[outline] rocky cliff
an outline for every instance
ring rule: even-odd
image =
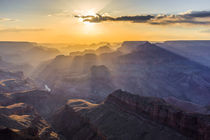
[[[59,134],[64,136],[67,140],[106,140],[105,136],[102,135],[88,120],[83,117],[78,113],[70,107],[67,105],[66,105],[57,112],[55,114],[53,117],[52,122],[53,127],[56,129]]]
[[[33,107],[21,104],[13,104],[15,105],[5,106],[1,106],[0,113],[0,139],[5,140],[23,140],[27,139],[29,140],[33,139],[42,140],[57,140],[59,139],[58,135],[54,132],[50,125],[41,117],[38,114]]]
[[[146,116],[144,117],[149,117],[150,119],[170,127],[189,137],[193,139],[200,140],[208,140],[210,136],[210,117],[209,115],[205,115],[188,113],[185,112],[168,104],[162,99],[157,98],[141,97],[137,95],[132,95],[129,93],[119,90],[109,95],[105,103],[110,103],[118,105],[122,109],[127,111],[137,113],[135,114]]]
[[[56,98],[57,103],[52,97],[50,93],[42,90],[35,89],[35,87],[31,81],[25,78],[22,72],[16,72],[0,71],[0,139],[5,140],[60,140],[59,136],[54,132],[50,125],[44,118],[52,110],[56,108],[59,104],[59,98]]]
[[[108,140],[151,140],[155,138],[157,140],[189,140],[195,137],[189,135],[189,130],[187,131],[194,123],[191,119],[185,124],[186,128],[183,134],[179,133],[176,128],[169,125],[163,121],[157,121],[160,120],[166,115],[168,114],[164,113],[164,109],[174,112],[180,110],[167,105],[159,108],[155,107],[155,111],[152,110],[153,104],[157,104],[164,105],[165,102],[163,100],[156,98],[149,98],[137,96],[120,90],[109,95],[109,97],[103,103],[99,104],[93,104],[84,100],[78,99],[72,99],[68,101],[66,105],[57,112],[52,118],[53,125],[59,133],[65,137],[74,139],[80,136],[80,137],[85,136],[83,139],[88,139],[96,132],[93,130],[97,130],[99,136],[103,136]],[[161,115],[157,115],[158,109],[161,113]],[[177,122],[170,121],[171,124],[176,124]]]

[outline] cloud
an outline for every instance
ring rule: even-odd
[[[84,22],[93,22],[97,23],[107,21],[123,21],[138,22],[146,22],[152,19],[153,18],[155,17],[151,15],[132,16],[127,16],[115,17],[107,16],[103,16],[99,14],[95,15],[97,16],[86,15],[88,16],[77,16],[77,15],[74,17],[78,18],[82,18]]]
[[[7,28],[5,29],[0,29],[0,32],[35,32],[44,31],[47,29],[37,28]]]
[[[54,16],[55,17],[72,17],[72,15],[68,10],[64,10],[64,11],[59,12],[47,15],[50,17]]]
[[[205,18],[210,17],[210,11],[191,11],[191,12],[183,14],[184,15],[180,15],[183,16],[185,18]]]
[[[74,17],[78,18],[82,18],[84,22],[92,22],[97,23],[110,21],[115,22],[119,21],[123,22],[140,23],[145,23],[153,25],[160,25],[179,24],[183,24],[202,25],[210,25],[210,11],[187,11],[187,12],[175,15],[171,14],[161,14],[163,15],[157,14],[152,14],[154,15],[149,14],[145,15],[127,16],[123,16],[115,17],[102,15],[98,14],[94,16],[90,15],[83,16],[77,15]]]
[[[205,33],[210,34],[210,29],[206,29],[208,30],[202,30],[201,33]]]
[[[0,18],[0,22],[15,21],[16,21],[18,20],[6,18]]]

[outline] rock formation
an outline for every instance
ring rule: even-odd
[[[77,99],[72,99],[68,101],[66,105],[57,112],[52,118],[53,126],[59,131],[58,133],[66,137],[76,138],[78,135],[85,136],[89,139],[89,135],[93,136],[92,135],[94,131],[92,130],[97,130],[101,136],[103,135],[106,139],[111,140],[113,139],[118,140],[125,140],[130,139],[134,140],[141,139],[148,140],[152,139],[163,140],[178,140],[188,140],[192,139],[199,140],[208,140],[209,136],[209,125],[210,119],[208,115],[188,113],[179,108],[173,106],[168,104],[162,99],[154,97],[142,97],[138,95],[133,95],[127,92],[121,90],[117,90],[108,96],[104,102],[100,104],[93,104],[89,102],[83,100]],[[89,125],[87,126],[93,128],[89,133],[89,129],[85,131],[82,129],[87,127],[84,122]]]

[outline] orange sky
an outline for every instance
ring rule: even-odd
[[[200,5],[200,9],[196,8],[199,3],[194,0],[191,1],[191,5],[187,4],[187,0],[178,0],[174,5],[178,9],[167,8],[158,3],[156,5],[154,0],[145,1],[145,0],[140,1],[134,0],[129,1],[125,0],[120,1],[114,0],[92,0],[90,3],[90,0],[62,0],[58,1],[54,0],[50,0],[42,1],[38,0],[35,2],[31,0],[27,1],[25,0],[21,0],[21,2],[9,2],[5,0],[0,0],[0,41],[30,41],[42,43],[85,43],[102,42],[106,41],[111,42],[116,42],[128,40],[146,40],[153,41],[176,40],[188,40],[192,39],[201,40],[205,40],[210,39],[209,25],[190,25],[185,24],[163,25],[153,25],[146,23],[136,23],[120,21],[116,22],[111,21],[96,23],[84,23],[81,18],[75,18],[74,15],[96,15],[96,13],[102,13],[103,15],[116,17],[125,16],[132,16],[144,14],[152,14],[150,13],[158,14],[163,13],[178,14],[182,12],[185,12],[190,9],[192,11],[205,9],[206,4]],[[167,0],[160,0],[163,4]],[[184,3],[182,7],[180,7],[180,2]],[[202,0],[200,1],[206,2],[206,0]]]

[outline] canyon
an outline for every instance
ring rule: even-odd
[[[208,140],[210,136],[210,69],[207,64],[200,61],[194,61],[195,57],[185,56],[178,52],[184,53],[184,51],[175,52],[165,45],[186,46],[191,49],[190,43],[176,42],[151,43],[146,41],[137,41],[133,42],[127,41],[116,49],[109,44],[101,46],[95,50],[86,50],[78,52],[72,52],[67,55],[60,55],[59,52],[53,49],[45,49],[37,44],[23,42],[19,43],[3,42],[0,43],[0,49],[3,55],[0,59],[0,139],[17,140],[137,140],[141,139],[146,140],[153,140],[154,138],[158,140]],[[34,52],[33,56],[34,60],[30,60],[23,65],[20,58],[16,60],[21,63],[15,63],[15,58],[7,59],[8,55],[2,52],[12,53],[24,51],[26,49],[29,54]],[[202,47],[206,45],[206,48],[201,50],[201,54],[205,52],[208,46],[205,41],[192,44]],[[37,51],[30,51],[35,49],[43,51],[43,55],[50,54],[41,60],[39,60]],[[4,47],[3,46],[9,45],[12,49]],[[33,66],[29,67],[31,61]],[[29,57],[24,53],[24,57]]]

